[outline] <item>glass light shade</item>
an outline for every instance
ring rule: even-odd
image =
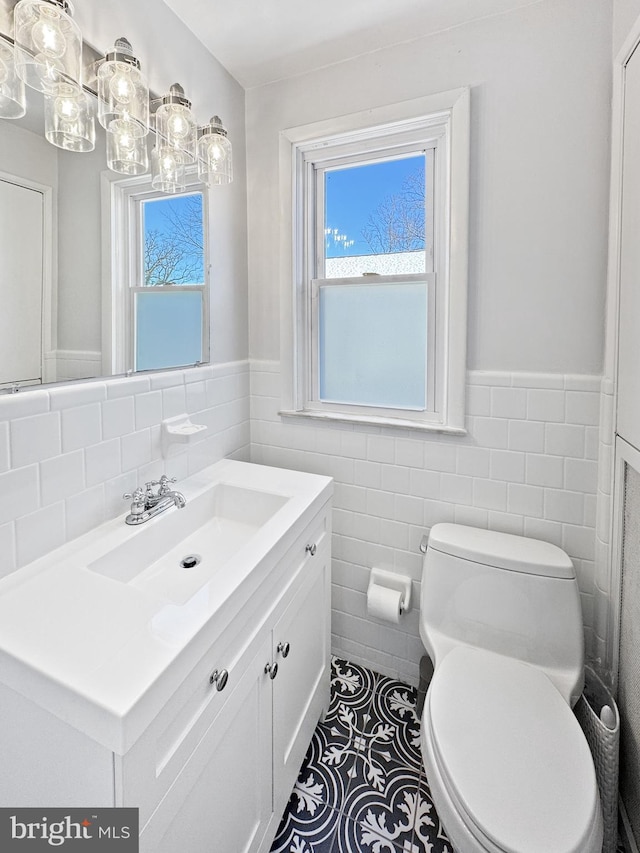
[[[198,171],[200,179],[209,186],[228,184],[233,180],[232,163],[232,146],[219,116],[214,116],[208,125],[201,129],[201,136],[199,140],[197,149],[198,157]]]
[[[134,133],[138,136],[146,136],[149,130],[149,92],[147,83],[141,71],[139,61],[132,55],[130,43],[122,37],[116,41],[113,52],[107,53],[104,61],[99,65],[97,73],[98,93],[98,120],[105,129],[110,130],[113,122],[125,121],[128,126],[128,133]]]
[[[107,166],[113,171],[127,175],[138,175],[145,174],[149,168],[149,162],[146,137],[137,135],[134,131],[135,127],[133,122],[127,123],[120,121],[112,124],[106,135]]]
[[[186,178],[184,161],[179,152],[167,146],[153,147],[151,158],[152,164],[152,187],[166,193],[175,193],[182,192],[186,187]]]
[[[79,28],[71,17],[72,9],[67,0],[19,0],[14,10],[14,21],[16,52],[16,69],[19,77],[29,86],[39,91],[48,92],[58,82],[69,80],[81,83],[82,55],[82,40]]]
[[[52,91],[44,95],[45,135],[48,141],[59,148],[76,152],[87,152],[95,149],[95,122],[89,98],[82,88],[70,83],[57,83]]]
[[[16,75],[14,59],[14,46],[0,36],[0,118],[8,118],[13,119],[23,117],[26,112],[26,102],[24,82]]]
[[[183,88],[178,84],[173,84],[168,95],[164,96],[155,114],[156,122],[156,132],[163,148],[172,148],[182,159],[183,163],[190,164],[196,161],[197,126],[191,111],[191,103],[185,98]]]

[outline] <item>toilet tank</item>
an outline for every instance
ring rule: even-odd
[[[582,691],[584,658],[583,627],[579,590],[570,558],[560,548],[542,541],[453,524],[437,524],[431,530],[422,574],[420,629],[422,639],[436,667],[452,648],[461,644],[477,647],[532,664],[545,672],[568,702],[573,705]]]

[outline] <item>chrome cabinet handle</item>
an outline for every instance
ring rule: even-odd
[[[226,669],[218,670],[217,669],[210,675],[209,682],[212,686],[214,683],[218,692],[222,691],[225,687],[227,683],[228,679],[228,672]]]
[[[285,641],[278,643],[276,651],[281,654],[284,659],[288,656],[290,649],[290,643]]]
[[[305,548],[305,551],[311,555],[312,557],[316,555],[317,547],[316,543],[312,543],[314,544],[307,544]]]
[[[270,679],[273,680],[277,676],[278,668],[278,662],[272,663],[266,663],[264,670],[265,674],[268,674]]]

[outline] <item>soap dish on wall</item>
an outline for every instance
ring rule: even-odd
[[[208,427],[203,424],[196,424],[192,423],[187,413],[163,420],[161,426],[162,431],[161,434],[163,458],[173,455],[190,444],[202,437],[203,433],[207,431]]]

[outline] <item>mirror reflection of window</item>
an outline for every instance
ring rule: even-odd
[[[148,197],[139,200],[139,233],[137,280],[132,288],[133,306],[133,337],[134,371],[184,366],[205,361],[204,336],[206,305],[206,278],[205,199],[202,190],[174,196]]]

